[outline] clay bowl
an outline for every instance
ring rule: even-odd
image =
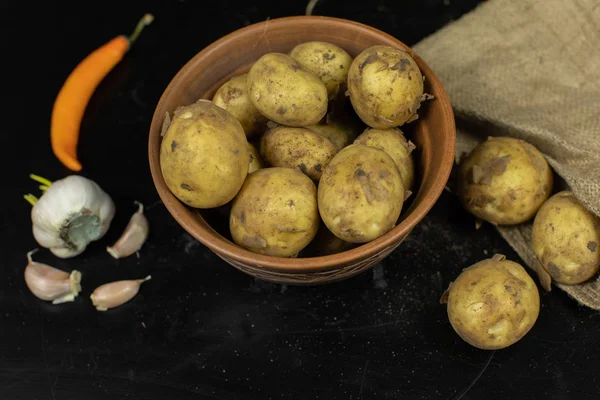
[[[240,29],[216,41],[198,53],[176,74],[162,95],[154,113],[149,134],[149,161],[154,184],[164,204],[175,219],[186,231],[228,263],[242,271],[261,279],[286,284],[320,284],[344,279],[369,269],[393,251],[430,210],[441,194],[448,179],[454,159],[455,137],[455,124],[451,105],[442,84],[427,65],[418,55],[414,56],[424,76],[426,91],[436,97],[421,107],[418,120],[401,128],[417,146],[414,154],[417,171],[417,179],[411,201],[406,203],[397,226],[386,234],[373,241],[337,254],[315,257],[283,258],[261,255],[246,250],[236,245],[229,236],[227,206],[210,210],[197,210],[183,204],[167,188],[160,169],[159,156],[161,129],[166,112],[172,113],[178,106],[190,104],[201,98],[210,99],[218,87],[234,75],[247,71],[251,63],[267,52],[288,52],[300,42],[319,40],[332,42],[343,48],[354,57],[369,46],[382,44],[408,50],[407,46],[393,37],[371,27],[343,19],[301,16],[269,20]]]

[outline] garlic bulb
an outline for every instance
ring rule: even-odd
[[[38,250],[34,250],[27,253],[28,264],[25,269],[24,276],[26,284],[32,293],[37,297],[46,301],[52,301],[53,304],[58,304],[73,301],[77,296],[81,290],[81,273],[74,269],[70,274],[45,264],[39,263],[32,260],[32,254]]]
[[[31,215],[34,237],[41,246],[48,248],[56,256],[62,258],[68,258],[76,256],[82,253],[90,242],[97,240],[104,236],[108,229],[115,213],[115,207],[111,197],[94,182],[84,177],[77,175],[72,175],[53,183],[38,177],[32,176],[32,178],[45,184],[41,188],[46,192],[38,199],[29,194],[25,198],[33,204]]]
[[[109,309],[117,307],[131,300],[138,293],[142,283],[151,279],[150,275],[143,279],[118,281],[105,284],[100,286],[94,290],[90,297],[91,301],[98,311],[106,311]]]
[[[116,259],[127,257],[139,251],[147,239],[149,232],[149,226],[148,221],[143,213],[144,209],[143,204],[139,202],[135,202],[138,206],[137,212],[132,215],[129,222],[121,236],[113,246],[107,248],[107,252]]]

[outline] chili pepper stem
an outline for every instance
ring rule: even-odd
[[[128,38],[131,47],[135,41],[138,37],[144,28],[144,27],[148,25],[153,21],[154,17],[152,14],[146,13],[138,23],[135,28],[133,32]]]
[[[24,194],[24,199],[32,205],[30,206],[35,206],[36,202],[37,204],[38,199],[37,197],[30,193],[25,195]]]
[[[45,178],[38,175],[33,174],[29,174],[30,178],[39,183],[47,187],[51,186],[53,182]]]

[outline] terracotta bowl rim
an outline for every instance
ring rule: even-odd
[[[449,98],[441,82],[425,62],[408,46],[396,38],[371,26],[354,21],[341,18],[320,16],[289,16],[262,21],[249,25],[234,31],[209,44],[187,62],[182,67],[171,80],[161,96],[155,108],[150,128],[148,147],[151,175],[159,196],[174,219],[192,236],[218,255],[231,258],[239,262],[251,265],[256,265],[267,271],[280,272],[325,272],[376,255],[389,246],[395,245],[402,241],[433,207],[442,193],[450,175],[453,166],[456,131],[453,112]],[[392,41],[411,52],[417,60],[424,76],[431,82],[435,83],[439,91],[436,98],[441,104],[444,115],[451,116],[447,122],[449,135],[440,168],[433,180],[430,190],[423,195],[421,201],[412,205],[402,221],[390,231],[375,240],[343,252],[324,256],[300,258],[285,258],[258,254],[242,248],[191,218],[185,210],[189,208],[182,203],[169,191],[163,178],[158,158],[153,156],[156,146],[161,145],[153,143],[158,139],[151,132],[159,132],[164,115],[157,115],[158,110],[166,100],[167,95],[173,90],[176,83],[206,56],[220,47],[234,43],[236,38],[253,31],[265,29],[266,24],[284,25],[307,21],[330,24],[334,27],[341,24],[353,26],[368,31],[376,36]]]

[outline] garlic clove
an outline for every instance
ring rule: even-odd
[[[91,295],[90,298],[98,311],[106,311],[109,309],[117,307],[131,300],[137,294],[142,283],[151,279],[150,275],[143,279],[118,281],[105,284],[97,287]]]
[[[138,206],[138,211],[133,214],[123,233],[116,243],[112,246],[107,248],[107,252],[116,259],[127,257],[139,251],[147,239],[149,232],[149,223],[143,212],[144,210],[143,204],[139,202],[135,202]]]
[[[70,274],[66,272],[42,263],[39,263],[32,260],[32,255],[37,249],[27,253],[28,264],[25,269],[24,276],[26,284],[31,292],[41,300],[50,301],[54,304],[58,304],[73,301],[81,291],[81,273],[74,269]]]

